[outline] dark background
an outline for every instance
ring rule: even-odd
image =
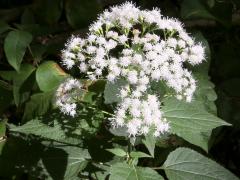
[[[189,32],[194,31],[200,31],[209,43],[211,53],[209,75],[212,81],[215,85],[215,90],[218,96],[216,103],[219,117],[232,124],[232,127],[224,127],[214,130],[211,141],[209,156],[228,169],[240,177],[240,0],[139,0],[134,2],[139,6],[150,9],[154,7],[160,8],[163,15],[177,18],[184,22],[185,26]],[[18,0],[0,0],[0,21],[7,23],[10,27],[27,31],[33,35],[34,39],[31,45],[34,56],[30,56],[30,52],[26,52],[24,61],[36,66],[46,60],[53,60],[60,64],[60,53],[63,48],[67,38],[72,34],[80,34],[82,37],[87,32],[87,28],[90,23],[97,18],[97,14],[109,6],[119,4],[125,1],[117,0]],[[11,92],[0,89],[2,98],[0,98],[0,116],[7,118],[9,123],[17,124],[21,123],[25,105],[29,99],[22,101],[18,107],[8,102],[11,102]],[[4,39],[8,31],[1,32],[1,23],[0,25],[0,71],[9,71],[13,70],[6,60],[3,48]],[[15,178],[20,178],[24,179],[29,176],[22,172]],[[0,81],[5,81],[1,76]],[[33,89],[32,93],[36,92]]]

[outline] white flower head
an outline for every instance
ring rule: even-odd
[[[189,102],[192,100],[197,84],[191,72],[186,65],[187,63],[193,66],[200,64],[205,58],[205,50],[201,43],[197,43],[185,30],[182,24],[176,19],[162,16],[159,9],[147,10],[141,10],[132,3],[128,2],[121,5],[113,7],[99,15],[99,19],[90,26],[88,35],[85,40],[78,37],[73,37],[68,41],[63,51],[62,62],[69,70],[75,65],[79,68],[80,72],[85,74],[90,80],[105,79],[110,82],[114,82],[118,79],[124,79],[128,86],[121,88],[118,95],[121,100],[115,113],[116,117],[110,118],[112,126],[125,126],[129,135],[134,136],[151,133],[155,136],[159,136],[169,130],[169,125],[161,111],[160,103],[157,96],[153,94],[148,94],[153,81],[160,82],[169,87],[177,99]],[[64,110],[67,114],[74,115],[74,105],[66,101],[68,104]],[[63,101],[58,100],[59,107],[63,105]],[[70,109],[72,113],[69,113]]]
[[[73,117],[76,115],[76,107],[77,107],[75,98],[79,97],[78,96],[79,90],[81,90],[82,86],[80,82],[78,80],[70,78],[67,78],[58,88],[55,95],[56,99],[56,104],[64,114],[69,115]]]

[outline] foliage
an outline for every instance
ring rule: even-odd
[[[238,179],[240,164],[240,151],[239,138],[240,126],[239,99],[240,95],[239,52],[240,39],[239,34],[239,23],[236,19],[240,6],[238,0],[229,1],[205,0],[139,0],[135,2],[143,8],[159,7],[164,15],[180,18],[197,41],[205,45],[207,53],[206,62],[199,66],[192,68],[193,74],[198,82],[198,87],[194,95],[194,101],[190,103],[182,102],[166,93],[162,100],[164,116],[170,121],[171,133],[156,139],[152,136],[129,138],[122,128],[110,129],[108,119],[114,110],[114,106],[121,100],[117,96],[119,89],[127,83],[122,80],[110,84],[104,80],[94,81],[87,80],[77,69],[67,70],[60,62],[61,51],[67,39],[73,34],[85,37],[88,25],[97,18],[98,13],[112,5],[122,3],[121,0],[102,1],[46,0],[38,0],[10,1],[0,0],[0,147],[0,179],[113,179],[177,179]],[[60,113],[54,105],[56,87],[71,75],[78,78],[83,85],[84,90],[79,97],[82,101],[78,108],[77,117],[70,118]],[[167,87],[157,84],[152,84],[152,90],[160,92],[167,92]]]

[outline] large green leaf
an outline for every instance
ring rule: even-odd
[[[13,78],[13,93],[15,104],[18,106],[20,102],[21,95],[20,90],[21,87],[28,78],[33,72],[35,69],[32,65],[26,64],[22,64],[21,68],[20,68],[19,72],[16,72],[14,77]]]
[[[26,49],[31,42],[32,40],[32,36],[30,33],[23,31],[15,30],[17,31],[12,31],[8,33],[7,37],[5,38],[4,45],[4,50],[8,61],[11,66],[18,71],[20,70],[20,66],[23,59]]]
[[[65,8],[67,20],[70,25],[75,28],[80,28],[88,26],[91,22],[97,18],[98,11],[99,13],[101,9],[101,8],[99,3],[97,1],[81,0],[68,0],[67,2],[66,0],[66,4]]]
[[[36,118],[26,123],[21,126],[10,125],[10,132],[14,132],[23,133],[28,135],[30,134],[55,141],[71,144],[77,144],[81,143],[82,139],[90,138],[92,134],[95,134],[104,118],[104,114],[100,111],[90,109],[90,110],[79,107],[80,110],[76,113],[80,115],[73,118],[66,116],[62,114],[58,111],[51,111],[42,116]]]
[[[23,117],[23,121],[27,121],[32,119],[33,118],[37,116],[43,115],[44,114],[50,109],[52,100],[53,98],[53,92],[42,92],[44,93],[40,93],[34,94],[32,95],[30,100],[26,103]]]
[[[121,100],[119,95],[121,88],[127,84],[127,82],[126,81],[122,79],[119,79],[114,82],[112,84],[111,82],[107,82],[106,86],[105,87],[104,94],[105,104],[109,104],[113,103],[120,102],[120,100]]]
[[[54,90],[55,88],[59,86],[59,85],[67,76],[67,74],[60,68],[58,64],[52,61],[46,61],[45,63],[41,64],[38,68],[36,72],[36,79],[39,87],[42,91],[46,92]]]
[[[149,168],[145,168],[132,166],[125,163],[115,163],[110,169],[110,180],[159,180],[163,179],[157,172]]]
[[[202,104],[197,102],[188,103],[186,102],[180,101],[174,98],[166,98],[164,101],[164,105],[162,109],[164,114],[164,117],[169,121],[170,125],[170,129],[171,133],[175,134],[183,138],[189,142],[193,144],[201,147],[205,150],[207,151],[208,149],[208,141],[212,130],[217,127],[225,125],[230,125],[216,116],[210,113],[203,108],[202,109]]]
[[[192,150],[187,148],[178,148],[178,149],[170,153],[165,162],[163,166],[164,169],[168,178],[170,179],[177,180],[210,180],[237,180],[239,179],[226,169],[219,165],[215,162]]]

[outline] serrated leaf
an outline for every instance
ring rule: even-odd
[[[36,79],[39,87],[42,91],[47,92],[51,91],[58,87],[61,82],[67,77],[67,74],[60,68],[58,64],[52,61],[47,61],[45,62],[39,66],[36,72]]]
[[[117,156],[123,157],[127,155],[127,154],[123,149],[117,148],[113,148],[115,149],[105,149],[108,151],[112,153]]]
[[[26,49],[31,42],[32,40],[32,36],[30,33],[23,31],[16,30],[8,33],[7,37],[5,38],[4,45],[4,50],[8,61],[11,66],[18,71],[20,70],[20,66],[24,56]]]
[[[138,151],[134,151],[130,153],[130,156],[134,158],[147,158],[145,157],[151,158],[151,156],[143,152]]]
[[[164,105],[162,109],[164,116],[168,121],[170,124],[170,129],[171,133],[176,134],[189,142],[193,144],[201,147],[205,150],[208,151],[208,141],[212,131],[214,128],[225,125],[230,125],[222,120],[216,116],[208,112],[200,106],[197,104],[180,101],[174,98],[166,98],[164,101]]]
[[[36,118],[20,126],[16,126],[9,123],[10,128],[10,132],[23,133],[27,135],[33,135],[59,142],[71,144],[76,145],[82,143],[82,139],[90,138],[90,135],[95,134],[98,129],[104,118],[104,114],[100,111],[88,109],[87,110],[82,107],[81,106],[77,112],[78,116],[74,117],[70,117],[65,115],[58,111],[50,111],[44,115]]]
[[[179,180],[204,180],[238,180],[238,178],[229,171],[221,166],[215,162],[205,157],[199,153],[187,148],[179,148],[174,151],[170,153],[165,162],[163,166],[164,169],[168,178],[170,179]]]
[[[132,166],[125,163],[117,163],[110,167],[110,180],[159,180],[163,179],[157,172],[149,168],[145,168]]]
[[[57,141],[65,142],[68,141],[64,139],[68,139],[67,138],[64,132],[61,128],[61,125],[56,121],[49,123],[49,125],[44,123],[39,119],[34,119],[21,126],[10,125],[10,131],[13,132],[23,133],[29,135],[29,134],[33,134],[40,137],[50,139]]]
[[[156,138],[155,137],[151,135],[146,135],[148,136],[144,136],[146,137],[142,140],[144,144],[147,148],[152,157],[154,157],[154,153],[156,141]]]
[[[122,79],[119,79],[113,82],[113,83],[111,82],[107,82],[106,86],[105,87],[104,94],[105,104],[109,104],[113,103],[120,102],[121,99],[120,99],[119,95],[121,88],[127,84],[127,82],[126,81]]]

